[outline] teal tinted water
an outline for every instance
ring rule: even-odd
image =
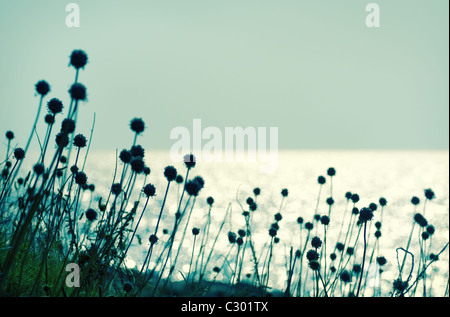
[[[438,253],[448,241],[449,233],[449,151],[366,151],[362,150],[334,151],[279,151],[278,168],[273,174],[261,174],[258,164],[250,162],[198,162],[195,168],[191,170],[189,177],[202,176],[206,183],[197,199],[176,269],[184,273],[188,271],[193,239],[191,232],[192,227],[203,228],[206,222],[207,205],[206,198],[212,196],[215,200],[212,211],[211,235],[215,235],[228,207],[231,212],[216,246],[216,252],[211,267],[221,264],[230,244],[225,233],[245,228],[245,221],[238,200],[245,206],[246,197],[253,197],[253,188],[259,187],[262,193],[257,199],[258,208],[253,215],[253,237],[257,252],[262,252],[270,239],[268,233],[274,214],[280,211],[281,190],[285,188],[290,191],[281,209],[283,219],[279,222],[280,228],[278,232],[279,242],[274,248],[269,285],[281,289],[285,288],[286,278],[286,263],[291,245],[294,251],[300,248],[300,230],[296,219],[301,216],[305,221],[312,221],[319,192],[318,175],[327,176],[327,181],[320,190],[318,214],[328,214],[329,208],[325,200],[332,196],[335,202],[330,212],[331,220],[327,230],[327,255],[333,251],[343,221],[346,229],[349,220],[348,205],[344,195],[348,191],[359,194],[361,200],[355,205],[360,208],[379,201],[382,196],[388,201],[383,210],[378,206],[373,222],[382,221],[379,253],[374,254],[383,256],[389,261],[385,267],[381,284],[384,294],[390,292],[392,281],[398,276],[396,248],[405,247],[412,227],[414,212],[421,212],[436,230],[431,240],[430,252]],[[147,251],[149,234],[153,233],[167,183],[163,175],[164,167],[173,164],[184,177],[186,169],[183,164],[171,161],[168,152],[156,151],[146,153],[145,161],[152,170],[146,181],[154,184],[157,189],[157,196],[150,203],[138,232],[142,245],[136,240],[127,263],[131,267],[140,267]],[[90,180],[97,184],[96,196],[106,196],[113,176],[115,161],[115,152],[91,152],[86,170]],[[448,250],[441,255],[439,262],[433,264],[428,271],[433,273],[433,296],[443,296],[448,280]],[[171,229],[181,188],[173,184],[170,189],[159,232],[161,248],[165,239],[161,232],[163,228]],[[226,282],[232,272],[234,260],[233,255],[219,278]],[[417,237],[420,231],[416,229],[410,249],[418,260],[420,252]],[[424,211],[424,188],[434,190],[435,198],[427,203]],[[362,263],[362,236],[359,240],[355,264]],[[243,274],[252,273],[252,263],[248,251]],[[337,172],[332,181],[326,174],[329,167],[334,167]],[[312,233],[324,239],[323,225],[317,230],[317,224]],[[415,209],[410,201],[413,196],[419,197],[422,201]],[[375,240],[373,227],[370,232],[369,247]],[[143,177],[136,182],[135,188],[140,189],[144,183]],[[379,283],[370,273],[368,284]],[[176,272],[174,279],[182,279],[182,274]],[[306,236],[303,229],[303,242]],[[375,270],[372,265],[369,270]]]

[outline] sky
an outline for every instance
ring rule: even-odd
[[[62,100],[67,109],[70,101],[68,91],[74,79],[75,70],[69,66],[69,56],[74,49],[83,49],[90,59],[78,78],[87,88],[88,100],[81,105],[77,132],[89,136],[95,115],[92,149],[121,149],[130,145],[134,137],[128,125],[133,117],[143,118],[147,126],[139,142],[147,149],[168,149],[176,142],[170,139],[170,132],[177,127],[185,127],[192,131],[193,119],[201,119],[202,127],[216,127],[223,131],[227,127],[277,127],[279,149],[449,149],[448,49],[448,0],[419,0],[374,1],[380,7],[380,27],[370,29],[366,24],[366,5],[371,1],[353,0],[340,1],[330,0],[222,0],[72,1],[80,7],[80,28],[68,28],[66,22],[68,1],[52,0],[34,1],[28,0],[12,1],[0,0],[0,134],[12,129],[16,136],[14,144],[25,145],[35,118],[39,99],[34,90],[35,83],[44,78],[52,87],[44,102],[54,97]],[[42,139],[45,133],[44,108],[37,127],[38,134]]]

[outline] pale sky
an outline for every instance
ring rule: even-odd
[[[367,13],[364,8],[370,1],[239,0],[89,1],[85,0],[75,1],[80,7],[80,28],[68,28],[65,23],[67,1],[0,0],[0,134],[12,129],[16,135],[15,142],[23,146],[27,139],[36,113],[38,101],[34,88],[36,82],[43,79],[49,82],[52,90],[45,100],[55,97],[62,100],[67,110],[69,103],[68,90],[74,78],[74,69],[68,66],[70,53],[75,49],[82,49],[89,55],[89,63],[80,74],[79,81],[87,86],[88,101],[80,106],[78,132],[89,135],[94,113],[96,118],[92,149],[121,149],[130,145],[133,136],[127,125],[133,117],[140,117],[146,122],[147,128],[140,143],[147,149],[169,149],[174,142],[169,136],[173,127],[184,126],[191,130],[193,119],[201,119],[203,127],[214,126],[223,130],[227,127],[278,127],[280,149],[346,149],[350,148],[387,149],[449,149],[448,49],[448,0],[405,0],[373,1],[380,6],[380,28],[368,28],[365,23]],[[44,138],[44,107],[38,126],[39,136]]]

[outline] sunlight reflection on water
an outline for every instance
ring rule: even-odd
[[[192,227],[203,228],[207,209],[206,198],[211,195],[215,200],[212,212],[211,236],[215,235],[229,203],[231,203],[231,221],[227,222],[216,246],[217,254],[225,255],[229,247],[226,232],[245,228],[245,223],[236,196],[244,206],[247,197],[253,196],[253,188],[261,187],[261,195],[257,198],[258,208],[253,217],[253,238],[258,253],[269,240],[268,230],[273,222],[273,215],[279,211],[281,199],[281,189],[286,188],[290,191],[281,211],[282,217],[278,234],[280,241],[275,248],[271,266],[270,285],[284,290],[286,281],[286,261],[291,245],[295,250],[299,248],[299,227],[296,221],[300,215],[306,221],[312,220],[319,190],[317,179],[319,175],[326,176],[328,167],[334,167],[336,171],[331,194],[330,177],[322,188],[318,214],[328,214],[328,206],[324,200],[332,195],[335,201],[331,211],[331,220],[327,233],[327,255],[333,250],[346,206],[345,192],[358,193],[361,199],[357,204],[360,209],[372,202],[377,203],[380,197],[387,198],[388,205],[383,209],[382,234],[380,241],[380,255],[386,257],[388,263],[384,268],[382,287],[385,295],[391,290],[392,281],[398,274],[395,248],[405,247],[411,228],[415,211],[410,201],[413,195],[419,197],[421,202],[416,211],[423,213],[424,189],[431,188],[437,196],[426,204],[425,218],[435,227],[436,231],[432,238],[431,252],[437,253],[448,242],[449,230],[449,155],[448,151],[366,151],[362,150],[334,151],[306,151],[279,151],[279,168],[274,174],[261,174],[256,163],[198,163],[190,173],[190,178],[200,174],[206,182],[197,200],[180,257],[179,271],[185,269],[191,257],[193,236],[189,234]],[[170,162],[169,152],[153,151],[146,153],[145,160],[152,172],[146,181],[155,184],[158,196],[151,202],[138,232],[142,240],[142,245],[134,244],[128,264],[138,266],[142,263],[148,248],[148,237],[153,231],[167,184],[163,174],[165,165],[174,165],[183,177],[186,170],[183,164]],[[96,184],[95,196],[106,197],[113,177],[115,162],[115,152],[90,152],[86,170],[89,180]],[[180,188],[173,183],[170,189],[159,232],[161,247],[164,239],[161,232],[163,228],[172,229]],[[448,249],[433,266],[435,270],[433,284],[434,296],[442,296],[448,281]],[[216,256],[210,266],[219,265],[224,258]],[[416,242],[411,248],[412,253],[419,254],[419,247]],[[323,225],[319,231],[313,228],[313,233],[323,238]],[[374,221],[380,221],[380,205],[375,213]],[[136,182],[136,189],[142,188],[143,177]],[[252,273],[249,257],[248,266],[243,274]],[[181,274],[174,274],[174,278],[181,279]],[[372,227],[370,244],[374,240]],[[363,256],[357,253],[357,261]],[[120,162],[117,170],[122,171]],[[362,246],[357,250],[362,253]],[[225,282],[228,277],[224,274]],[[229,274],[230,269],[224,271]],[[373,278],[368,283],[373,283]]]

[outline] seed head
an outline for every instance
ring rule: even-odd
[[[430,189],[426,189],[424,190],[425,196],[428,200],[432,200],[435,196],[434,192]]]
[[[48,107],[49,112],[55,115],[62,112],[63,106],[63,105],[62,101],[56,98],[53,98],[49,100],[47,104],[47,109]]]
[[[197,182],[193,180],[190,180],[186,183],[185,188],[186,192],[191,196],[198,196],[199,192],[201,188],[198,182]]]
[[[335,176],[336,175],[336,171],[335,168],[331,167],[327,170],[327,174],[331,177]]]
[[[71,65],[76,69],[84,68],[84,67],[87,63],[88,58],[86,53],[84,51],[80,50],[73,50],[70,57],[70,65]]]
[[[164,175],[169,182],[174,181],[176,179],[177,175],[177,171],[175,167],[171,166],[167,166],[164,171]]]
[[[130,122],[130,126],[131,130],[137,134],[138,134],[142,133],[145,129],[145,125],[144,121],[140,118],[133,118]]]
[[[78,185],[82,186],[86,184],[87,182],[87,177],[85,173],[81,171],[79,172],[77,172],[75,176],[75,181]]]
[[[324,225],[328,225],[330,222],[330,218],[327,216],[325,215],[321,217],[320,220],[321,224]]]
[[[305,224],[305,229],[309,230],[309,231],[313,229],[314,225],[312,224],[314,223],[308,222],[306,223]]]
[[[330,197],[326,199],[326,203],[330,206],[334,204],[334,199],[331,197]]]
[[[229,233],[228,231],[228,239],[231,244],[235,243],[236,241],[236,233],[230,231]]]
[[[183,159],[185,164],[188,169],[195,167],[196,163],[196,160],[194,155],[192,154],[186,154]]]
[[[414,216],[414,221],[422,227],[424,228],[425,227],[429,224],[428,223],[424,216],[419,213],[416,213]]]
[[[385,257],[383,256],[379,256],[381,257],[377,257],[376,260],[378,264],[378,265],[383,266],[387,263],[387,261]]]
[[[414,205],[418,205],[420,203],[420,199],[418,197],[414,196],[413,196],[411,200],[411,203]]]
[[[145,187],[143,189],[144,194],[148,197],[153,197],[155,195],[156,191],[156,189],[154,185],[149,183],[150,184],[145,185]]]
[[[55,116],[51,114],[46,114],[44,118],[45,123],[50,124],[48,125],[53,125],[55,121]]]
[[[73,133],[75,130],[75,121],[71,119],[67,119],[67,118],[63,120],[61,124],[61,132],[64,132],[68,134]]]
[[[122,187],[120,183],[114,183],[111,187],[111,193],[116,196],[120,194],[122,190]]]
[[[311,261],[310,261],[308,265],[309,265],[310,268],[314,271],[318,271],[320,269],[320,265],[319,261],[315,260]]]
[[[19,147],[14,150],[14,156],[17,161],[22,160],[23,160],[25,156],[25,151],[21,148]]]
[[[33,169],[36,174],[37,176],[38,174],[38,176],[43,174],[45,170],[44,165],[40,163],[38,163],[34,165]]]
[[[192,234],[195,236],[196,236],[200,233],[200,229],[199,228],[195,228],[195,226],[192,230]]]
[[[86,94],[86,88],[83,84],[79,83],[74,83],[69,90],[69,93],[72,99],[79,101],[81,100],[82,101],[86,100],[87,95]]]
[[[345,198],[348,200],[350,200],[352,196],[352,193],[348,191],[347,193],[346,191]]]
[[[177,184],[179,184],[183,183],[184,179],[183,180],[183,176],[179,175],[178,174],[175,180]]]
[[[379,200],[380,207],[381,206],[383,207],[386,206],[387,202],[388,201],[384,198],[382,196]]]
[[[319,176],[318,179],[318,183],[322,185],[326,183],[326,180],[324,176]]]
[[[131,168],[135,173],[140,174],[144,171],[145,165],[145,164],[142,158],[140,157],[134,157],[130,162]]]
[[[59,148],[65,148],[69,143],[69,139],[68,134],[64,132],[61,132],[57,134],[55,139],[56,143],[57,144]]]
[[[281,195],[284,197],[287,197],[288,195],[288,189],[284,189],[281,191]]]
[[[360,199],[359,195],[355,193],[353,194],[352,195],[351,199],[353,203],[357,203]]]
[[[48,93],[50,90],[50,85],[44,80],[40,80],[42,81],[37,82],[35,86],[35,88],[38,94],[39,94],[43,97],[48,94]]]
[[[256,187],[258,188],[254,188],[253,192],[255,196],[261,195],[260,194],[260,188]]]
[[[94,221],[97,217],[97,213],[94,209],[90,208],[86,211],[86,213],[85,214],[87,219],[90,221]]]
[[[297,223],[301,225],[303,223],[304,219],[302,217],[298,217],[297,219]]]
[[[359,220],[362,222],[370,221],[373,217],[373,211],[369,208],[364,207],[364,208],[361,209],[359,213]]]
[[[274,219],[278,222],[282,220],[282,216],[281,213],[278,213],[274,215]]]
[[[81,148],[85,147],[87,145],[87,141],[85,136],[81,134],[79,134],[74,137],[74,143],[73,141],[74,146]]]
[[[141,145],[135,145],[131,147],[130,152],[133,158],[134,157],[138,157],[144,158],[145,154],[145,152],[144,147],[143,149]]]
[[[345,270],[340,274],[340,278],[342,282],[347,283],[351,281],[351,274],[346,270]]]
[[[149,241],[152,246],[153,245],[158,241],[158,237],[154,234],[152,234],[151,236],[150,234]]]
[[[306,257],[308,260],[309,261],[317,261],[319,259],[319,255],[317,251],[312,249],[310,250],[306,253]]]
[[[11,131],[7,131],[5,134],[6,138],[9,140],[15,139],[14,138],[14,133]]]
[[[214,201],[213,197],[208,197],[207,200],[207,204],[211,206],[213,205]]]
[[[317,249],[321,247],[322,243],[321,239],[318,237],[316,236],[311,239],[311,244],[313,248]]]
[[[376,211],[377,209],[377,205],[374,203],[370,203],[369,205],[369,209],[373,210],[371,211]]]
[[[132,158],[132,156],[130,152],[131,151],[129,151],[125,149],[124,149],[120,152],[119,157],[120,158],[122,162],[126,164],[130,162]]]

